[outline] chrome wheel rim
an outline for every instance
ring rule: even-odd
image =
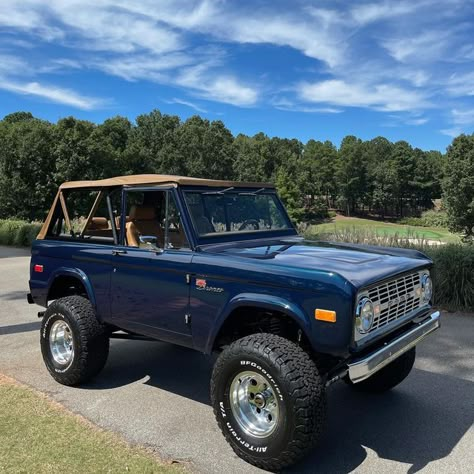
[[[273,388],[269,381],[262,375],[253,371],[246,371],[238,374],[233,380],[230,387],[230,404],[233,415],[239,425],[245,433],[258,438],[264,438],[270,436],[275,430],[278,424],[279,418],[279,404]]]
[[[69,364],[73,358],[74,354],[74,348],[72,332],[68,324],[64,320],[59,320],[54,322],[51,328],[49,339],[50,348],[52,356],[55,362],[61,365]]]

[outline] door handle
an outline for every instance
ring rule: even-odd
[[[115,249],[113,250],[112,251],[112,255],[118,256],[121,255],[127,254],[127,252],[128,251],[119,249]]]

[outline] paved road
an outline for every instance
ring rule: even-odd
[[[157,342],[113,341],[109,360],[103,372],[94,382],[79,388],[68,388],[55,383],[48,375],[42,363],[39,347],[37,308],[26,303],[29,254],[23,250],[0,247],[0,371],[47,393],[73,411],[83,415],[98,425],[119,432],[129,440],[154,448],[164,459],[173,459],[188,463],[192,471],[204,473],[245,473],[260,472],[237,458],[218,431],[209,402],[208,388],[212,362],[206,357],[192,351]],[[474,472],[474,315],[445,314],[442,329],[420,346],[416,366],[409,378],[396,390],[382,396],[370,396],[354,393],[343,384],[335,384],[329,391],[330,410],[328,434],[310,456],[291,471],[301,473],[416,473],[461,473]]]

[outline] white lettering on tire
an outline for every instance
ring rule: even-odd
[[[240,437],[237,432],[233,429],[232,425],[228,422],[226,422],[226,425],[229,431],[235,439],[238,442],[244,447],[248,449],[250,451],[258,453],[264,453],[266,452],[268,448],[267,446],[261,447],[256,447],[252,445]]]
[[[42,337],[45,339],[47,337],[46,334],[47,329],[49,325],[50,320],[55,317],[59,317],[63,319],[64,319],[64,316],[62,314],[58,313],[54,313],[50,315],[44,324],[43,327]]]

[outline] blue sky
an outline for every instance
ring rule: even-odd
[[[185,118],[197,113],[212,120],[221,119],[235,134],[264,132],[271,136],[324,139],[331,139],[337,146],[345,135],[353,134],[366,140],[382,134],[393,141],[403,139],[420,148],[444,150],[455,135],[474,132],[474,0],[322,1],[136,0],[0,0],[0,116],[19,110],[26,110],[51,121],[69,115],[98,122],[118,114],[133,118],[154,108]]]

